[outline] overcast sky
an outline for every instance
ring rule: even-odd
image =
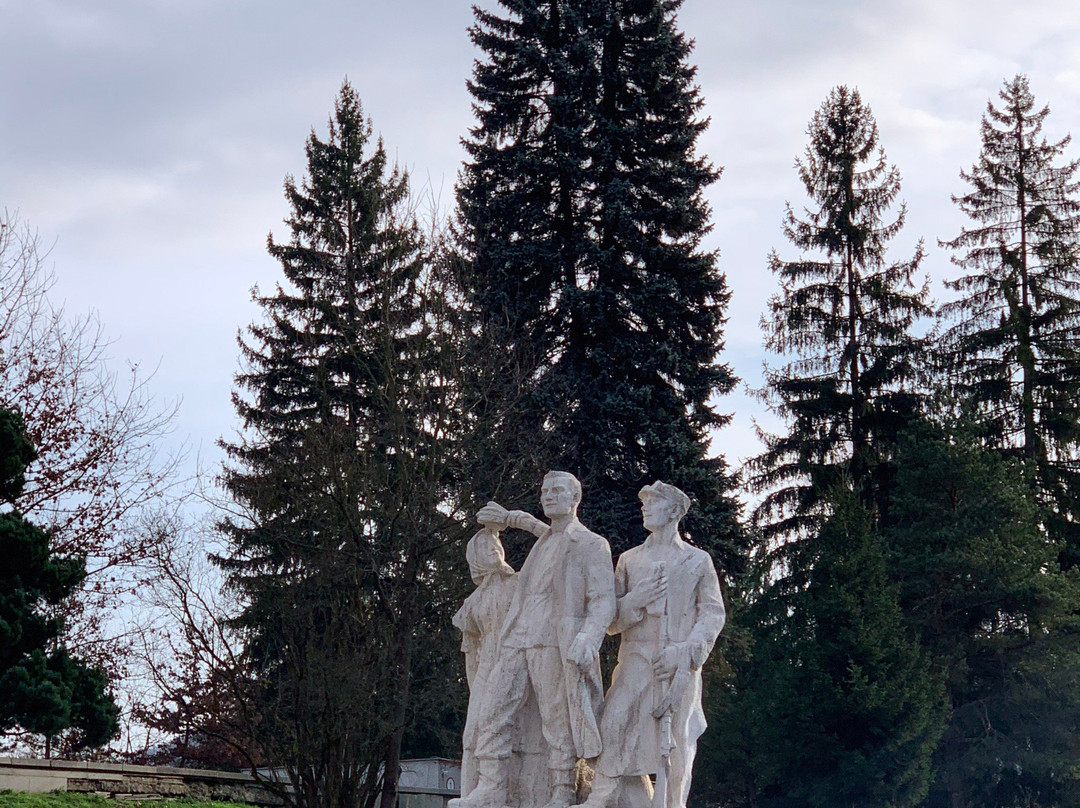
[[[304,142],[312,126],[321,134],[342,79],[348,75],[391,153],[447,213],[462,152],[458,140],[472,121],[465,83],[476,55],[466,35],[472,9],[458,0],[0,0],[0,207],[17,210],[53,247],[50,260],[60,280],[54,293],[73,311],[97,310],[111,338],[118,367],[129,361],[158,369],[152,388],[163,399],[183,398],[175,430],[209,466],[218,461],[214,440],[237,429],[229,397],[237,361],[236,332],[260,314],[248,296],[253,284],[270,289],[280,270],[264,251],[268,231],[284,236],[283,178],[304,173]],[[1063,0],[742,0],[686,0],[680,26],[697,42],[693,56],[711,124],[698,146],[724,173],[709,193],[715,225],[706,246],[718,249],[733,293],[725,356],[746,385],[758,386],[763,355],[758,321],[775,283],[765,266],[770,248],[793,257],[779,230],[785,201],[804,201],[792,164],[805,147],[806,124],[833,85],[856,85],[876,116],[886,154],[900,169],[910,216],[892,254],[902,259],[923,236],[935,297],[952,270],[936,239],[955,236],[963,222],[949,198],[965,189],[957,174],[979,154],[978,123],[987,101],[1016,72],[1027,73],[1037,100],[1052,106],[1046,132],[1055,139],[1080,126],[1080,3]],[[760,406],[741,392],[720,402],[736,419],[714,442],[734,464],[758,451],[751,423]]]

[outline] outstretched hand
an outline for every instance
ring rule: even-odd
[[[495,502],[490,501],[477,512],[477,521],[481,524],[495,531],[503,530],[507,524],[509,513],[507,509]]]

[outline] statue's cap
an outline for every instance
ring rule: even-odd
[[[658,480],[652,484],[644,486],[639,492],[639,499],[649,495],[660,497],[676,505],[678,519],[682,518],[689,510],[691,502],[689,496],[674,486]]]

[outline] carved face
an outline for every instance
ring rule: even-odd
[[[541,503],[545,516],[549,518],[570,514],[575,511],[578,501],[578,494],[570,480],[560,475],[550,475],[543,480],[541,491]]]
[[[485,527],[476,533],[467,545],[466,558],[469,565],[472,579],[478,585],[487,576],[494,573],[509,574],[514,571],[505,563],[505,554],[501,541]]]
[[[675,520],[676,510],[676,505],[665,498],[649,492],[645,492],[641,495],[643,524],[646,530],[653,532],[659,530],[671,522]]]

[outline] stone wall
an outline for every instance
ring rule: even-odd
[[[0,758],[0,789],[34,793],[61,791],[95,793],[120,799],[135,799],[156,796],[227,800],[266,806],[280,806],[281,800],[268,792],[249,774],[206,770],[76,761]]]

